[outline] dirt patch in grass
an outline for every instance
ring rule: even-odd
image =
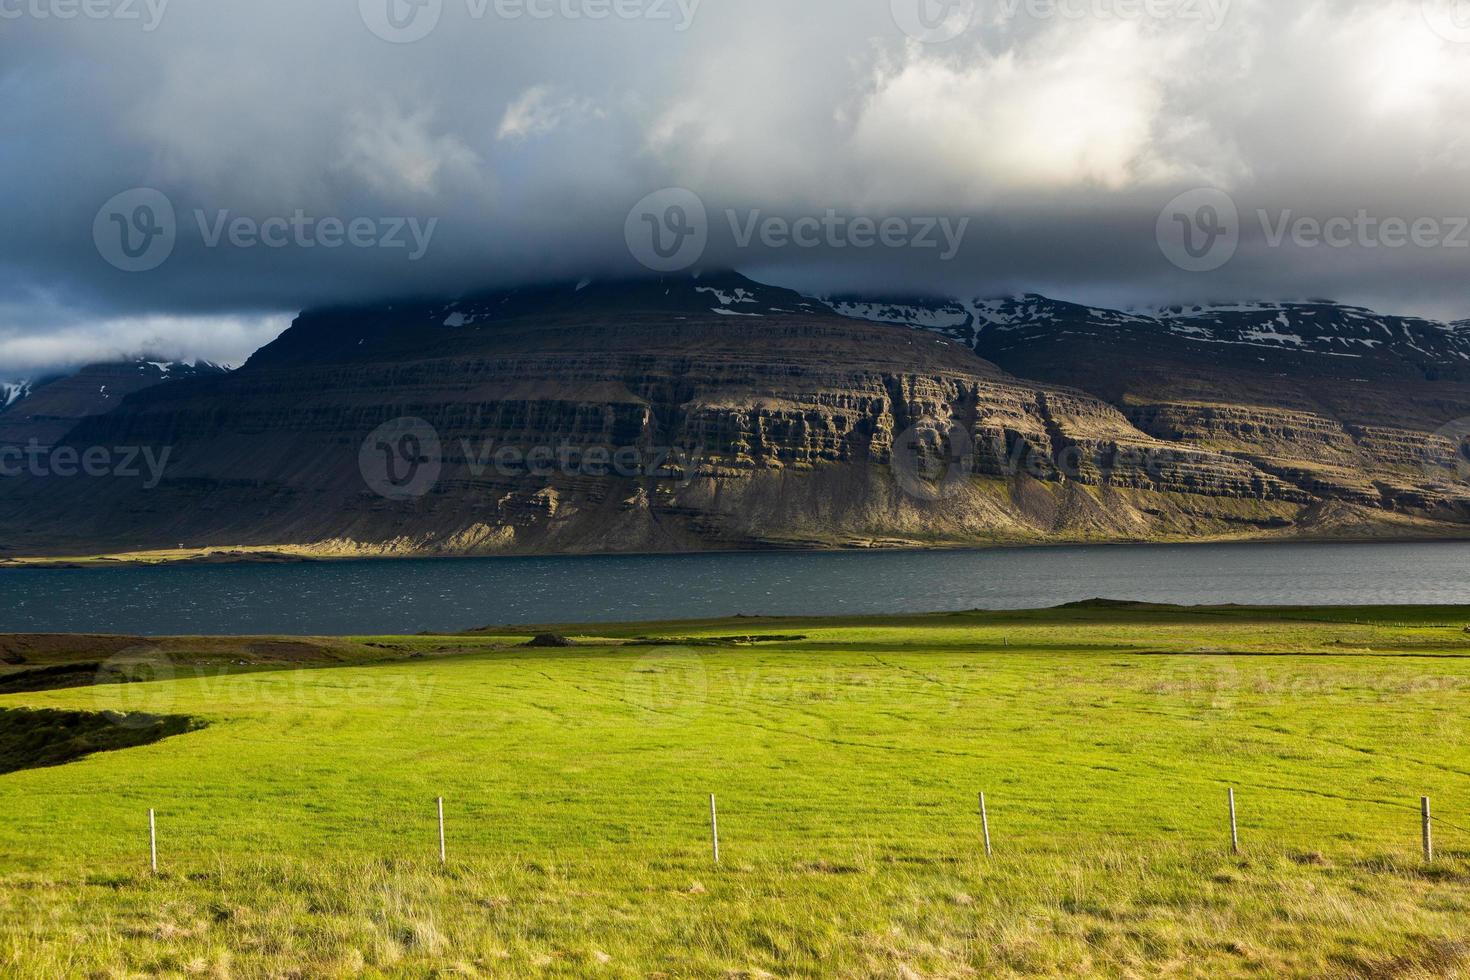
[[[95,635],[4,634],[0,634],[0,664],[21,665],[80,659],[104,660],[122,651],[147,643],[142,638],[129,636]]]
[[[809,638],[805,635],[759,635],[703,637],[637,637],[625,645],[638,647],[677,646],[731,647],[768,643],[787,643],[804,641]]]
[[[190,717],[46,710],[0,709],[0,775],[27,769],[59,766],[94,753],[137,747],[204,727],[202,723]]]
[[[244,641],[243,651],[253,663],[326,664],[335,662],[339,659],[324,645],[304,640],[265,639]],[[229,646],[216,641],[208,646],[222,647],[229,653]]]
[[[234,666],[319,666],[395,658],[413,653],[407,645],[371,644],[349,639],[298,637],[163,637],[150,639],[131,636],[20,634],[0,634],[0,679],[31,670],[68,666],[79,672],[105,664],[111,672],[126,672],[127,664],[164,658],[174,663]],[[97,682],[116,680],[103,671]],[[78,684],[47,684],[48,688],[74,686]]]
[[[24,669],[9,673],[0,674],[0,694],[25,693],[88,686],[97,682],[99,673],[103,665],[99,663],[83,663]]]
[[[535,648],[568,648],[576,646],[575,642],[559,634],[539,634],[525,644],[526,647]]]

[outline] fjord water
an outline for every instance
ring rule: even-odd
[[[1259,544],[1192,546],[1113,546],[941,552],[753,553],[659,556],[510,558],[57,569],[0,568],[0,632],[93,632],[153,635],[232,634],[368,635],[461,630],[492,624],[584,623],[752,615],[846,615],[1045,607],[1097,597],[1180,604],[1342,605],[1470,603],[1470,542],[1389,544]]]

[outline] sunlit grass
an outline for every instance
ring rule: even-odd
[[[468,974],[989,976],[1010,974],[1442,976],[1470,967],[1465,924],[1470,905],[1470,612],[1455,610],[1160,611],[1098,609],[878,620],[760,621],[595,628],[595,646],[529,651],[515,635],[340,641],[363,649],[424,659],[310,670],[206,669],[184,658],[170,681],[0,697],[0,706],[143,710],[200,717],[210,727],[162,742],[0,779],[0,973],[299,975],[457,971]],[[619,645],[638,636],[708,638],[799,634],[806,639],[754,645]],[[1419,853],[1419,796],[1434,797],[1440,858],[1426,866]],[[1245,855],[1230,856],[1225,792],[1237,788]],[[159,812],[161,877],[147,874],[147,809]],[[976,795],[987,792],[997,856],[984,859]],[[711,864],[708,794],[719,796],[723,865]],[[434,799],[446,798],[449,864],[439,868]]]

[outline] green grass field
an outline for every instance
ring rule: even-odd
[[[1032,975],[1429,977],[1470,975],[1470,609],[1188,610],[1091,606],[1042,613],[953,615],[875,620],[756,620],[570,629],[576,649],[526,649],[527,634],[337,640],[307,668],[265,657],[295,648],[249,641],[168,641],[156,680],[0,695],[0,708],[139,711],[190,718],[207,726],[148,744],[0,777],[0,976],[782,976],[975,977]],[[1419,797],[1434,798],[1438,858],[1427,865],[1420,853]],[[86,640],[50,645],[35,665],[98,659]],[[1230,855],[1226,788],[1238,790],[1244,855]],[[708,796],[719,798],[722,865],[710,857]],[[160,875],[148,873],[148,809],[158,811]],[[996,855],[985,858],[976,803],[986,791]],[[449,863],[439,866],[435,799],[445,797]]]

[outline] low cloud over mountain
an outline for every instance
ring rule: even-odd
[[[1450,0],[1080,0],[941,3],[937,0],[458,0],[205,4],[192,0],[107,0],[80,12],[55,0],[0,4],[0,173],[0,376],[142,349],[235,362],[285,327],[285,315],[312,306],[641,269],[627,239],[633,205],[664,187],[687,187],[704,207],[708,238],[698,262],[749,269],[812,292],[855,287],[971,295],[1034,291],[1107,306],[1323,296],[1400,312],[1455,319],[1470,310],[1467,293],[1470,27]],[[862,245],[814,228],[831,214],[844,221],[969,219],[952,259],[901,234]],[[795,234],[737,236],[774,218]]]

